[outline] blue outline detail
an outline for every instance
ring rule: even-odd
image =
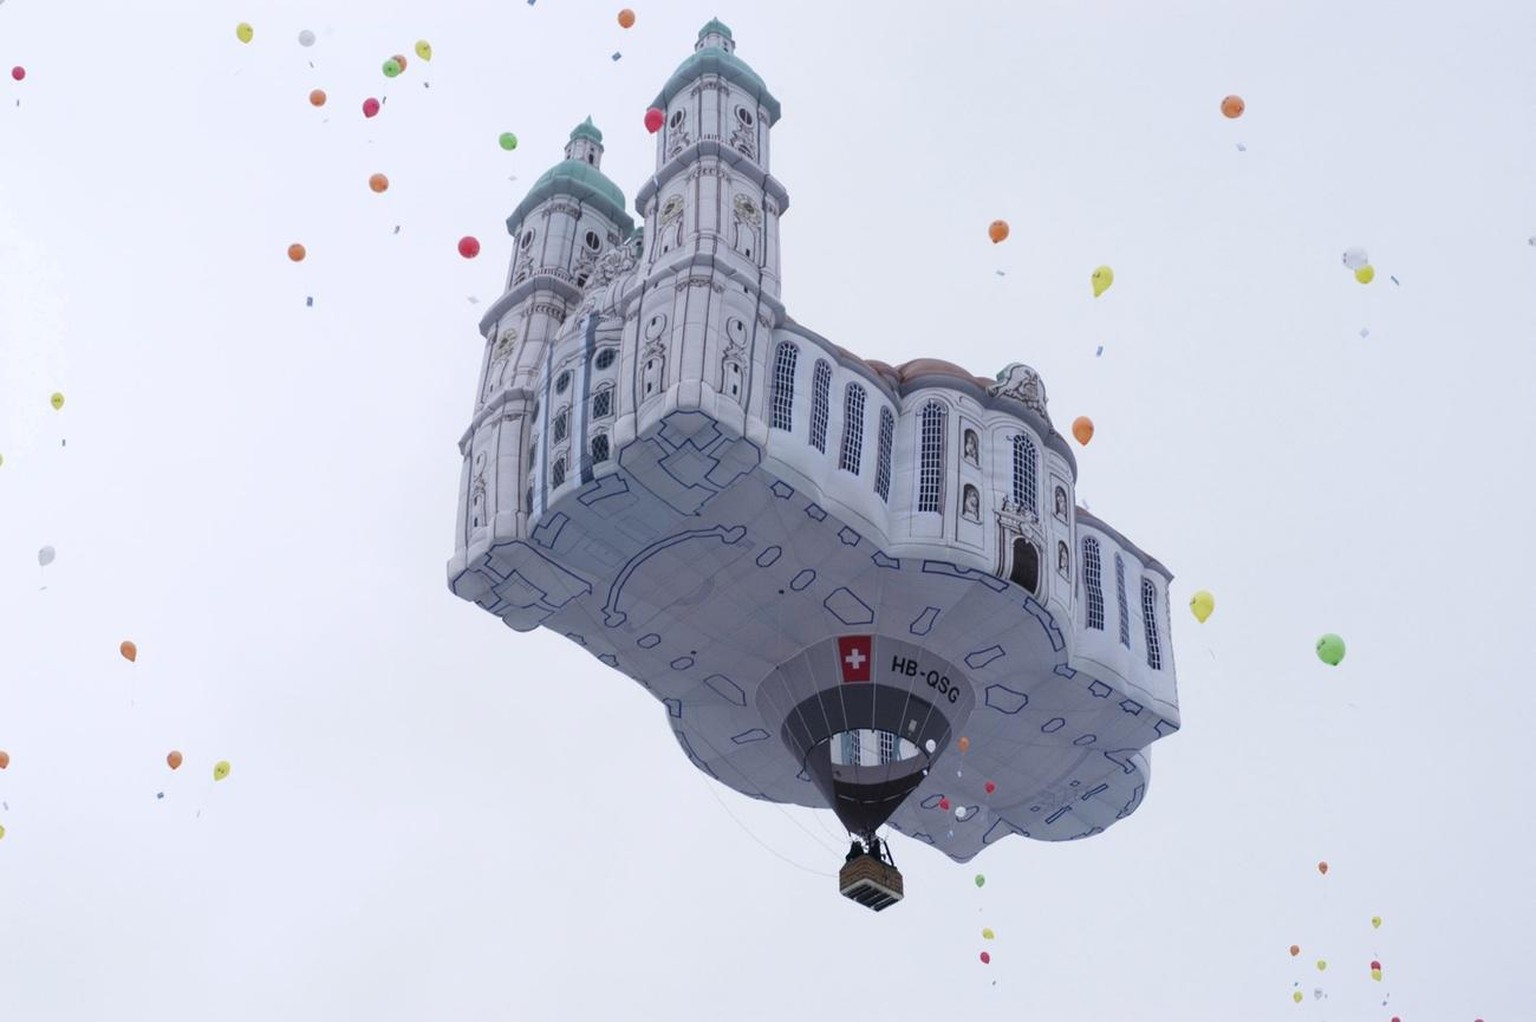
[[[622,472],[615,472],[596,478],[585,488],[576,494],[577,501],[585,507],[590,507],[594,504],[603,500],[628,494],[630,490],[627,480]]]
[[[644,649],[650,649],[660,644],[661,639],[658,633],[648,633],[636,639],[636,645]]]
[[[1073,741],[1073,745],[1077,747],[1086,747],[1095,744],[1097,740],[1097,735],[1093,733],[1085,733]]]
[[[662,700],[668,711],[669,715],[677,719],[681,719],[683,714],[683,708],[681,700],[669,697]]]
[[[761,728],[754,728],[732,736],[732,740],[736,744],[740,745],[752,743],[768,739],[770,736],[768,732]]]
[[[965,658],[966,665],[974,670],[980,670],[999,659],[1007,655],[1000,645],[995,644],[987,648],[968,653]],[[993,654],[981,659],[986,654]]]
[[[1060,717],[1055,717],[1043,724],[1040,729],[1042,733],[1052,734],[1062,729],[1066,723],[1065,719]]]
[[[721,674],[714,674],[704,678],[704,684],[723,699],[739,707],[746,707],[746,696],[744,690],[730,678]]]
[[[805,509],[805,514],[810,518],[818,522],[823,522],[827,517],[827,511],[813,502],[807,505]]]
[[[782,548],[776,545],[771,545],[760,552],[755,561],[758,567],[763,568],[767,568],[774,564],[781,557],[783,552]]]
[[[694,665],[695,661],[693,657],[684,655],[676,658],[670,662],[669,666],[676,671],[684,671],[689,669]]]
[[[1011,584],[979,569],[961,567],[949,562],[925,559],[922,563],[922,572],[928,574],[937,574],[982,584],[996,593],[1005,592]]]
[[[530,530],[529,538],[547,549],[553,549],[557,543],[561,532],[570,519],[565,513],[556,511],[553,515],[542,516],[539,522]]]
[[[909,633],[918,636],[926,636],[931,630],[942,608],[928,606],[920,616],[913,620],[909,626]]]
[[[861,535],[849,527],[845,526],[838,533],[839,539],[844,546],[856,547],[862,539]]]
[[[878,567],[892,569],[900,571],[901,566],[901,559],[891,557],[880,550],[876,550],[871,556],[872,562]]]
[[[774,496],[780,499],[787,499],[793,496],[795,491],[790,485],[782,481],[776,480],[771,484],[770,489]]]
[[[1090,694],[1097,698],[1103,699],[1108,697],[1112,694],[1113,690],[1110,686],[1098,680],[1093,680],[1088,687]]]
[[[1017,714],[1028,705],[1029,698],[1026,693],[1016,691],[1000,684],[991,684],[985,689],[984,698],[985,705],[999,712],[1009,715]],[[997,695],[998,702],[994,702],[994,690],[1004,694]]]
[[[848,587],[838,587],[823,602],[824,608],[846,626],[855,626],[874,623],[874,611]],[[860,610],[863,616],[855,617],[844,616],[846,614],[858,614]],[[841,610],[833,605],[834,598],[842,606]],[[857,605],[858,611],[854,610],[852,605]],[[843,594],[843,598],[839,598],[839,594]],[[848,601],[853,601],[851,606]]]
[[[727,526],[720,525],[705,529],[691,530],[666,537],[641,550],[630,559],[616,576],[610,588],[607,600],[603,608],[604,624],[611,628],[621,626],[627,619],[627,614],[617,608],[624,587],[642,564],[652,557],[676,545],[695,539],[718,538],[725,546],[734,546],[741,542],[747,531],[745,525]]]
[[[807,568],[800,571],[790,582],[790,587],[797,592],[802,591],[814,583],[816,576],[816,572],[812,569]]]

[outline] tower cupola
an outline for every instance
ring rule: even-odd
[[[599,169],[603,151],[602,134],[596,127],[589,115],[585,121],[572,130],[565,151],[565,159],[581,161]]]

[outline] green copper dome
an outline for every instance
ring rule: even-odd
[[[570,141],[585,138],[601,145],[603,138],[602,132],[594,124],[589,114],[586,120],[573,129],[569,137]]]
[[[619,227],[622,234],[630,234],[634,227],[633,220],[625,211],[625,199],[619,187],[596,168],[582,160],[568,159],[555,165],[539,178],[506,221],[509,233],[516,234],[524,218],[534,207],[555,195],[568,196],[591,206]],[[590,120],[573,132],[573,138],[590,125]]]
[[[766,109],[769,126],[780,118],[780,104],[769,92],[763,80],[741,59],[717,46],[708,46],[696,51],[678,67],[651,105],[665,110],[673,98],[703,75],[716,74],[731,82],[757,100]],[[730,30],[716,19],[706,24],[700,32],[700,39],[714,31],[730,39]]]

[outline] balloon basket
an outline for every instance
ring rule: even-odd
[[[900,901],[904,896],[903,878],[899,870],[871,854],[863,854],[845,863],[839,874],[840,893],[845,897],[878,912]]]

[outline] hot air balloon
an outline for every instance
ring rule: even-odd
[[[654,134],[660,129],[664,122],[665,114],[661,109],[652,107],[647,110],[644,117],[644,123],[648,132]]]
[[[1316,645],[1316,651],[1320,660],[1331,666],[1337,666],[1345,656],[1345,643],[1341,637],[1329,632],[1318,639]]]
[[[1002,242],[1009,236],[1010,230],[1008,223],[1003,220],[999,219],[991,222],[988,228],[988,233],[989,237],[994,244]]]
[[[1224,116],[1230,119],[1240,118],[1245,109],[1245,101],[1238,95],[1228,95],[1221,101],[1221,111]]]
[[[130,640],[124,640],[120,645],[120,654],[130,662],[136,662],[137,654],[137,648],[135,643]]]
[[[564,236],[597,263],[580,285],[599,311],[619,294],[634,296],[634,329],[609,330],[601,315],[571,315],[525,338],[536,287],[516,285],[502,297],[476,388],[476,404],[525,421],[528,440],[495,448],[484,416],[467,435],[449,587],[519,632],[544,627],[644,685],[682,754],[715,782],[764,800],[830,810],[855,839],[838,875],[841,894],[878,911],[904,897],[886,829],[919,837],[910,846],[964,864],[1002,841],[1086,839],[1138,810],[1147,786],[1149,746],[1179,728],[1165,567],[1069,499],[1078,479],[1076,444],[1051,428],[1040,375],[1016,362],[992,379],[936,358],[892,366],[861,360],[804,328],[753,329],[759,297],[735,276],[760,263],[783,200],[776,179],[754,178],[725,197],[733,220],[712,263],[686,257],[714,229],[694,180],[730,172],[747,156],[725,142],[682,145],[650,173],[639,196],[649,222],[644,258],[620,240],[636,236],[625,198],[575,139],[580,158],[559,163],[538,180],[506,221],[515,280],[527,246]],[[697,139],[685,97],[721,67],[745,81],[741,55],[705,48],[685,61],[654,101]],[[732,100],[726,113],[762,153],[780,104],[755,83],[752,102]],[[1095,651],[1117,648],[1116,564],[1124,566],[1134,652],[1104,667]],[[684,339],[702,328],[741,362],[690,358]],[[964,460],[966,429],[988,439],[975,463]],[[549,727],[567,727],[557,700],[539,709]],[[1087,630],[1095,578],[1104,625]],[[701,38],[726,36],[713,22]]]
[[[183,756],[181,752],[174,750],[168,753],[166,758],[168,766],[174,771],[182,765],[183,761]]]
[[[1100,266],[1094,270],[1091,276],[1091,282],[1095,298],[1100,296],[1114,283],[1114,272],[1109,266]]]
[[[1202,590],[1195,593],[1190,600],[1190,607],[1193,614],[1199,622],[1204,623],[1214,610],[1214,596],[1208,591]]]
[[[1094,424],[1088,416],[1079,416],[1072,422],[1072,432],[1075,439],[1081,444],[1086,446],[1094,435]]]

